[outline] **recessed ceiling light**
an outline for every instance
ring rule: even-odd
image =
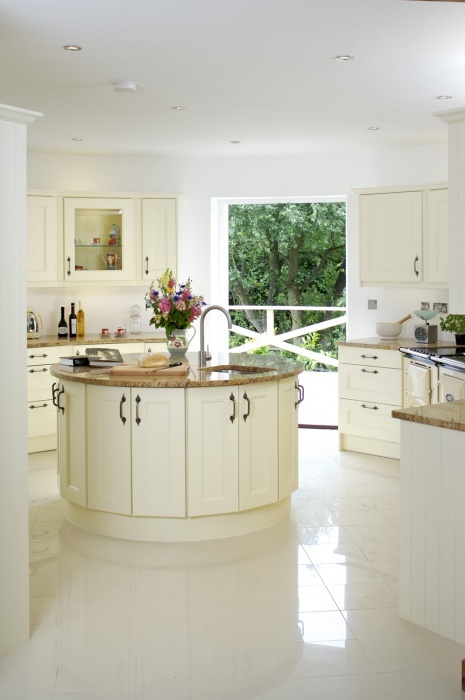
[[[182,111],[186,109],[186,107],[179,105],[177,105],[172,107],[172,110],[178,111]]]
[[[450,95],[439,95],[438,97],[437,95],[435,99],[440,100],[447,100],[452,99],[452,96]]]
[[[239,144],[242,142],[238,140],[233,140],[229,142],[232,144]]]
[[[347,54],[345,55],[340,55],[336,56],[336,60],[339,61],[344,62],[349,61],[354,59],[354,56],[352,55]]]
[[[76,142],[80,142],[84,140],[83,138],[79,137],[73,137],[72,140]]]
[[[368,130],[372,131],[376,131],[380,130],[380,127],[378,126],[371,126],[367,128],[369,129]]]
[[[80,46],[76,45],[67,45],[63,46],[63,48],[64,50],[72,52],[77,52],[82,50],[82,48]]]
[[[121,93],[132,92],[136,91],[138,86],[136,82],[132,81],[119,81],[113,83],[113,88],[115,92]]]

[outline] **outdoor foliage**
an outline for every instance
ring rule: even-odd
[[[346,267],[345,220],[345,203],[281,203],[267,204],[230,205],[229,211],[229,305],[284,306],[345,306]],[[297,311],[275,312],[276,333],[281,333],[335,317],[337,313],[329,311]],[[345,337],[344,325],[324,330],[294,342],[310,349],[337,356],[335,341]],[[266,311],[231,311],[233,323],[260,332],[266,331]],[[231,347],[244,343],[243,336],[231,335]]]

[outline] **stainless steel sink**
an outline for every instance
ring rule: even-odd
[[[259,373],[274,371],[275,368],[271,367],[255,366],[251,366],[228,364],[224,364],[208,367],[200,367],[199,370],[209,372],[235,372],[248,374]]]

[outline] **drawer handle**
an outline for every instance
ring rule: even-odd
[[[378,410],[380,409],[376,406],[371,407],[364,404],[361,404],[362,408],[372,410]]]
[[[366,359],[372,359],[376,360],[379,359],[378,356],[368,356],[363,354],[362,353],[361,358]]]
[[[372,370],[362,369],[361,372],[368,373],[377,374],[379,373],[378,370]]]
[[[48,404],[46,403],[41,404],[43,405],[34,405],[34,404],[29,406],[29,409],[42,408],[47,408],[48,406]]]
[[[48,367],[45,367],[41,369],[31,369],[30,368],[29,373],[33,373],[48,372]]]
[[[48,355],[45,353],[41,355],[38,355],[32,354],[28,356],[30,359],[39,358],[46,358]]]

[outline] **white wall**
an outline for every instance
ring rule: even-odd
[[[121,191],[180,192],[179,213],[179,276],[193,278],[195,292],[204,294],[209,302],[228,302],[212,296],[211,279],[211,225],[212,200],[217,197],[298,197],[338,195],[348,197],[348,272],[349,338],[373,336],[375,321],[394,321],[416,308],[421,301],[448,301],[448,292],[440,290],[391,289],[358,287],[358,215],[355,196],[351,191],[356,188],[384,186],[402,186],[447,182],[447,143],[429,146],[381,151],[349,152],[290,157],[220,158],[158,158],[154,157],[70,155],[30,153],[28,157],[28,189],[48,189],[65,191]],[[54,334],[60,305],[81,299],[87,315],[87,330],[94,333],[104,326],[126,325],[130,304],[142,303],[145,288],[120,288],[116,290],[30,290],[28,302],[36,310],[44,314],[48,331]],[[367,311],[367,299],[378,300],[378,311]],[[143,330],[148,329],[148,313],[143,316]],[[413,332],[413,320],[404,329]]]

